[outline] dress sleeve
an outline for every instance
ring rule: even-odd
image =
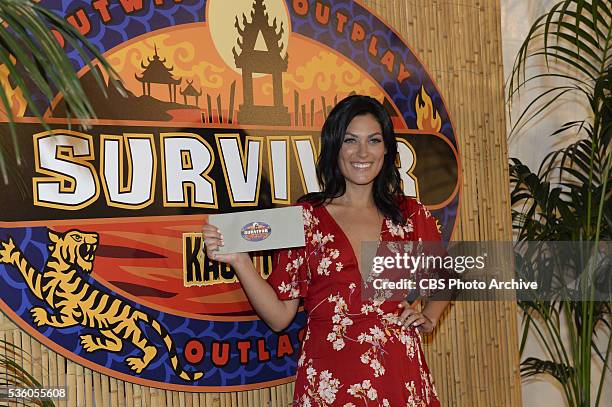
[[[302,247],[277,250],[274,252],[272,272],[269,276],[267,280],[275,291],[279,299],[284,300],[294,299],[306,297],[310,280],[310,273],[308,272],[309,232],[311,228],[310,222],[312,215],[310,208],[303,207],[304,223],[306,246]]]
[[[423,204],[413,199],[410,211],[414,233],[413,239],[419,242],[423,247],[419,251],[429,258],[429,260],[426,267],[418,268],[416,277],[417,281],[422,280],[428,280],[427,284],[422,287],[419,281],[419,296],[426,297],[432,299],[450,299],[453,293],[445,288],[449,286],[449,280],[454,272],[443,267],[444,259],[449,255],[441,238],[440,227],[437,220]],[[436,259],[442,259],[441,261],[431,260],[432,257]],[[434,279],[438,283],[431,283]]]
[[[422,203],[416,201],[411,214],[416,238],[425,242],[441,242],[441,235],[438,222],[436,218],[431,213]]]

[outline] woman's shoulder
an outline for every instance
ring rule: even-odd
[[[402,194],[397,197],[398,206],[402,211],[403,212],[406,210],[417,210],[425,206],[416,198],[411,196],[407,196]]]
[[[416,198],[409,196],[401,195],[398,199],[398,205],[402,213],[407,220],[413,219],[416,217],[423,217],[428,218],[432,216],[430,211],[426,207],[425,205]]]
[[[302,207],[306,211],[316,214],[323,208],[324,202],[320,194],[316,193],[310,193],[303,196],[297,200],[298,201],[292,205],[298,205]]]
[[[431,241],[438,241],[441,237],[441,227],[438,221],[426,207],[425,205],[416,198],[405,196],[401,198],[402,212],[411,228],[413,229],[418,237],[424,240]]]
[[[304,211],[307,211],[312,212],[315,210],[316,204],[315,202],[307,200],[299,200],[299,201],[292,203],[291,206],[301,207]]]

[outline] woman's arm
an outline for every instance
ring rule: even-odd
[[[215,226],[206,223],[203,228],[204,243],[206,247],[207,256],[213,260],[229,264],[234,270],[252,306],[257,313],[273,330],[277,332],[286,328],[295,317],[299,304],[299,299],[293,299],[284,301],[279,299],[274,290],[261,276],[256,270],[248,254],[246,253],[218,254],[216,252],[220,246],[223,246],[223,237]]]
[[[436,300],[434,301],[428,301],[422,311],[422,314],[428,318],[432,323],[434,328],[436,326],[442,314],[450,302],[449,300]]]
[[[234,264],[230,264],[234,269],[248,298],[258,315],[275,331],[280,331],[286,328],[295,317],[299,303],[299,299],[295,299],[283,301],[278,298],[274,290],[261,276],[255,269],[250,257],[245,253],[240,253],[241,255]]]

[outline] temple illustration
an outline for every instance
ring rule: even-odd
[[[283,102],[283,95],[282,72],[287,72],[288,62],[288,55],[281,56],[284,45],[281,40],[284,31],[283,22],[278,28],[276,17],[270,26],[269,17],[263,0],[255,0],[250,15],[252,21],[248,21],[246,16],[242,14],[242,29],[237,15],[235,19],[235,26],[238,32],[237,46],[232,49],[236,66],[242,70],[243,91],[244,99],[238,110],[238,122],[245,124],[265,124],[274,123],[280,125],[290,125],[291,119],[287,108]],[[253,79],[253,73],[271,74],[272,78],[273,90],[273,105],[258,105],[254,102]]]
[[[158,54],[156,44],[153,58],[148,58],[149,63],[146,66],[144,62],[141,62],[141,66],[144,70],[140,76],[135,73],[135,78],[142,83],[143,95],[151,96],[151,83],[164,84],[168,86],[169,96],[170,102],[176,102],[176,89],[183,79],[175,79],[172,74],[173,67],[166,67],[165,63],[167,59],[161,59]]]
[[[201,88],[198,92],[193,85],[193,80],[189,81],[188,79],[187,83],[187,87],[184,89],[180,89],[180,93],[184,98],[184,104],[187,105],[188,97],[194,97],[195,99],[195,106],[199,106],[198,105],[199,98],[202,94]]]

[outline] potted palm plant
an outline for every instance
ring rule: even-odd
[[[574,142],[547,155],[537,170],[533,171],[516,158],[511,158],[510,171],[513,227],[519,241],[557,241],[592,242],[594,247],[600,247],[599,243],[610,240],[612,228],[612,181],[610,177],[612,158],[610,142],[612,135],[612,6],[609,1],[591,0],[563,0],[556,4],[533,24],[516,57],[508,88],[508,102],[541,79],[549,80],[550,86],[538,86],[538,95],[519,113],[512,130],[515,135],[529,122],[541,118],[566,100],[565,96],[572,95],[588,107],[588,117],[563,123],[551,136],[570,136]],[[606,375],[610,373],[610,298],[597,298],[587,295],[576,299],[558,298],[540,300],[518,301],[523,313],[523,336],[520,349],[522,356],[528,333],[535,335],[546,350],[546,358],[521,357],[521,373],[527,377],[547,373],[561,385],[567,403],[571,406],[599,406]],[[546,72],[538,74],[526,74],[528,65],[534,61],[545,63]],[[603,362],[601,377],[590,377],[594,358]],[[595,340],[598,335],[604,335],[603,346]]]
[[[94,118],[95,114],[81,86],[74,68],[63,47],[74,49],[87,61],[96,61],[114,85],[118,83],[118,76],[96,48],[89,43],[74,27],[61,18],[31,0],[1,0],[0,5],[0,123],[0,186],[6,187],[10,176],[15,181],[13,185],[21,186],[20,193],[27,193],[30,189],[25,186],[25,180],[19,180],[18,171],[13,171],[14,166],[20,165],[20,139],[23,135],[18,134],[15,124],[24,114],[36,116],[44,128],[49,128],[44,119],[44,112],[56,94],[62,94],[69,117],[75,118],[77,123],[81,120]],[[9,342],[0,341],[0,388],[12,387],[31,388],[40,386],[39,381],[23,368],[21,361],[28,356]],[[18,97],[25,102],[26,107],[16,110],[13,97]],[[91,69],[99,84],[104,85],[102,76],[96,69]],[[54,405],[50,400],[33,401],[40,406]],[[89,62],[90,69],[94,62]]]

